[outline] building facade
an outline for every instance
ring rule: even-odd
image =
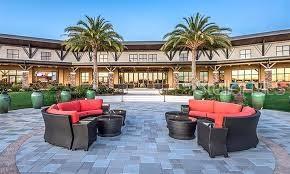
[[[290,81],[290,30],[275,31],[235,37],[231,38],[233,47],[224,51],[218,50],[218,54],[211,52],[207,52],[203,54],[200,52],[196,58],[197,62],[197,77],[201,84],[210,84],[219,83],[227,86],[233,81],[243,84],[249,81],[256,83],[263,86],[275,87],[278,81]],[[93,70],[92,63],[92,54],[87,52],[67,52],[62,45],[62,41],[11,35],[0,34],[0,79],[1,83],[17,83],[21,84],[25,87],[32,83],[53,83],[77,85],[92,83]],[[158,41],[143,41],[137,42],[132,41],[128,42],[124,42],[126,49],[121,53],[115,53],[99,52],[98,56],[99,68],[99,79],[100,83],[112,87],[116,84],[127,84],[131,87],[138,88],[151,88],[158,84],[163,84],[172,88],[178,87],[180,85],[189,85],[191,80],[191,63],[192,57],[190,52],[185,52],[173,54],[166,54],[160,50],[164,42]]]

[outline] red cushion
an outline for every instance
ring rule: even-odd
[[[80,110],[82,111],[86,111],[95,110],[102,109],[103,100],[101,99],[90,99],[88,100],[82,100],[78,101],[80,102]]]
[[[103,112],[103,110],[101,109],[99,109],[97,110],[84,111],[78,112],[78,115],[81,117],[91,116],[93,115],[97,116],[102,114]]]
[[[244,107],[243,106],[242,112],[245,113],[249,113],[247,114],[252,115],[256,113],[255,109],[248,106]]]
[[[216,115],[214,120],[215,124],[215,128],[222,128],[223,126],[223,124],[224,116],[220,114]]]
[[[189,114],[190,117],[206,117],[207,113],[206,112],[196,111],[190,111]]]
[[[213,112],[214,110],[214,101],[210,100],[198,100],[190,99],[189,102],[189,110],[192,111],[210,112]]]
[[[214,102],[214,113],[225,113],[230,114],[237,113],[241,112],[242,108],[242,106],[237,104],[230,103],[220,102]]]
[[[59,115],[70,115],[71,121],[73,123],[77,123],[79,120],[79,116],[77,112],[75,111],[63,111],[51,108],[48,108],[47,111],[47,113]]]
[[[59,110],[66,111],[77,111],[77,112],[81,111],[80,102],[78,101],[72,101],[70,102],[58,103],[57,105],[59,109]]]
[[[207,113],[207,118],[212,119],[210,120],[215,120],[215,119],[218,115],[222,115],[219,113]]]

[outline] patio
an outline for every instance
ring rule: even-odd
[[[110,138],[104,138],[98,137],[98,140],[90,147],[89,151],[72,151],[51,145],[43,141],[43,132],[44,126],[40,110],[28,109],[17,110],[1,115],[0,130],[0,173],[7,173],[7,171],[17,173],[17,167],[20,173],[128,173],[192,173],[250,173],[276,173],[289,171],[290,167],[286,162],[290,162],[290,125],[290,114],[276,111],[263,110],[258,129],[260,138],[260,142],[257,148],[239,152],[229,153],[230,158],[218,157],[211,159],[206,151],[196,144],[196,139],[187,141],[176,140],[169,137],[164,116],[164,112],[172,110],[179,110],[182,103],[145,102],[129,102],[119,103],[111,103],[111,108],[123,108],[127,110],[127,122],[124,128],[121,136]],[[16,155],[16,167],[15,165],[14,154]],[[17,153],[16,152],[19,146],[21,146]]]

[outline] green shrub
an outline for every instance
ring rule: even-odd
[[[19,92],[22,87],[20,86],[22,85],[17,84],[13,84],[10,89],[12,92]]]

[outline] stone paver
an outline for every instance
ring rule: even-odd
[[[20,137],[32,133],[35,128],[40,130],[25,142],[19,150],[16,156],[16,163],[20,173],[129,173],[147,173],[151,174],[160,173],[234,173],[244,173],[248,174],[257,173],[273,173],[276,166],[275,155],[268,146],[264,143],[264,139],[269,140],[290,154],[290,134],[290,114],[288,113],[264,110],[259,123],[258,132],[262,140],[256,148],[245,151],[230,153],[230,158],[217,157],[213,159],[209,158],[208,154],[196,143],[196,139],[187,141],[176,140],[169,137],[164,118],[164,112],[172,110],[179,110],[181,103],[145,102],[127,102],[125,103],[112,103],[112,108],[123,108],[127,110],[127,122],[122,131],[122,135],[110,138],[101,137],[90,147],[89,151],[72,151],[51,145],[43,141],[43,122],[40,110],[26,109],[11,112],[1,116],[0,129],[0,152],[3,153],[3,150]]]

